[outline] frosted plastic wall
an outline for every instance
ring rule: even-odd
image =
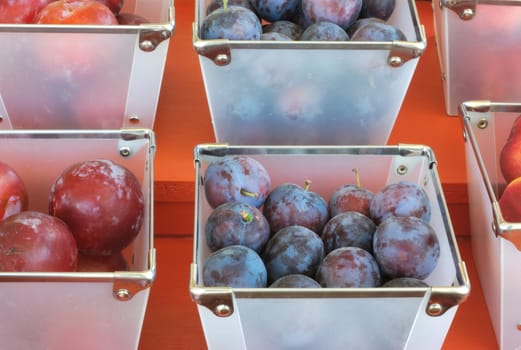
[[[429,288],[413,291],[398,290],[388,295],[379,288],[368,288],[361,292],[359,288],[319,289],[313,296],[300,294],[296,291],[274,293],[270,288],[250,289],[241,295],[241,289],[232,290],[234,313],[228,317],[218,317],[204,305],[197,305],[209,349],[318,349],[345,349],[347,345],[354,349],[440,349],[457,309],[457,304],[440,317],[427,316],[426,309],[431,293]],[[273,186],[285,182],[301,183],[306,179],[312,179],[311,189],[328,199],[332,192],[341,185],[354,181],[352,169],[356,167],[361,175],[363,186],[375,192],[389,183],[401,180],[408,180],[423,184],[431,200],[432,212],[431,224],[437,233],[441,246],[441,255],[439,263],[426,282],[434,286],[451,286],[459,284],[457,274],[461,274],[460,267],[456,264],[459,254],[445,206],[443,196],[436,184],[438,177],[436,167],[420,152],[400,156],[396,149],[361,149],[354,147],[326,151],[312,148],[306,150],[286,148],[264,152],[262,147],[258,151],[245,151],[261,162],[270,174]],[[195,256],[196,276],[202,276],[202,268],[205,260],[210,253],[205,239],[204,226],[211,209],[207,203],[200,178],[195,182],[200,184],[197,192]],[[231,154],[242,151],[240,147],[227,151],[211,152],[200,157],[197,167],[201,177],[209,163],[217,159],[214,155]],[[407,173],[400,175],[396,170],[407,167]],[[208,298],[211,299],[212,288],[207,288]],[[195,283],[200,287],[203,281],[196,279]]]
[[[48,199],[52,185],[63,170],[76,162],[101,158],[110,159],[126,167],[134,173],[142,185],[145,201],[145,219],[141,230],[132,244],[123,251],[129,266],[129,272],[77,273],[54,274],[50,273],[18,273],[0,272],[0,336],[2,348],[15,350],[36,349],[92,349],[137,349],[149,293],[149,286],[133,294],[128,301],[117,300],[113,295],[113,289],[116,282],[122,282],[124,287],[132,286],[134,281],[147,282],[144,273],[153,273],[150,256],[153,249],[152,214],[152,201],[153,157],[151,140],[144,134],[123,134],[113,131],[101,134],[97,133],[61,132],[57,134],[50,132],[30,133],[15,131],[2,131],[0,135],[0,150],[2,161],[13,167],[25,182],[29,195],[29,209],[48,213]],[[120,147],[128,148],[131,154],[126,157],[120,155]]]
[[[135,13],[148,19],[152,23],[139,26],[73,26],[53,25],[49,26],[0,24],[0,79],[0,129],[112,129],[124,127],[153,128],[169,42],[173,29],[173,1],[155,0],[151,1],[127,1],[122,11]],[[168,36],[151,51],[145,51],[140,48],[141,36],[150,32],[163,33]]]
[[[391,67],[388,63],[391,50],[383,46],[367,46],[363,49],[349,46],[349,42],[335,48],[325,49],[315,45],[275,48],[280,42],[247,47],[237,45],[237,41],[229,45],[231,62],[224,66],[217,65],[209,58],[200,54],[199,59],[216,140],[233,144],[276,144],[289,145],[312,144],[386,144],[420,57],[412,58],[399,67]],[[404,0],[398,0],[396,8],[389,22],[403,30],[409,42],[419,42],[415,4]],[[202,22],[208,1],[200,1],[198,21]],[[208,43],[212,40],[198,40],[198,44]]]
[[[472,251],[484,295],[497,340],[500,349],[521,349],[521,332],[518,328],[521,318],[519,298],[521,291],[521,281],[518,269],[521,263],[521,253],[510,240],[497,235],[493,228],[495,208],[492,201],[497,201],[500,197],[502,189],[506,185],[498,164],[499,153],[507,138],[514,120],[521,112],[521,107],[519,104],[515,111],[507,112],[496,111],[486,112],[467,112],[463,115],[470,118],[464,129],[475,138],[478,148],[474,149],[468,138],[465,145],[472,246]],[[481,169],[477,161],[482,158],[486,176],[482,175]],[[480,120],[486,120],[489,125],[485,128],[479,128]],[[494,191],[492,200],[487,191],[487,185]]]
[[[457,116],[459,105],[464,101],[485,99],[484,100],[507,102],[517,102],[521,93],[521,87],[516,78],[521,75],[521,65],[517,59],[521,54],[521,44],[519,44],[519,19],[521,15],[521,3],[500,4],[500,1],[490,1],[490,4],[475,3],[475,16],[469,20],[462,20],[456,12],[445,6],[439,6],[446,1],[433,1],[435,32],[435,38],[437,43],[442,76],[446,111],[448,115]]]

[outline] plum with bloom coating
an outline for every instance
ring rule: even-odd
[[[274,22],[263,25],[263,33],[270,33],[274,32],[283,34],[287,36],[293,40],[299,40],[301,35],[304,29],[298,24],[288,20],[280,20]]]
[[[268,242],[262,256],[268,273],[268,280],[270,283],[286,275],[293,274],[303,274],[309,276],[314,276],[317,268],[324,256],[324,248],[322,240],[316,233],[305,227],[301,226],[288,226],[277,232]]]
[[[337,25],[337,24],[325,21],[315,23],[306,28],[302,34],[300,40],[305,41],[345,41],[349,40],[349,37],[344,29]]]
[[[316,273],[315,279],[320,283],[322,287],[331,288],[368,287],[366,288],[378,287],[381,283],[381,277],[378,265],[374,257],[368,252],[361,248],[355,247],[343,247],[334,250],[325,256]]]
[[[366,216],[358,212],[353,211],[349,211],[337,215],[329,220],[326,224],[321,234],[321,237],[324,243],[326,254],[338,248],[348,246],[355,246],[364,249],[369,252],[372,252],[373,235],[376,229],[376,226],[372,220]]]
[[[356,30],[351,37],[351,41],[382,41],[407,40],[405,35],[399,28],[389,24],[375,21],[371,21]]]
[[[246,40],[259,40],[262,33],[262,26],[259,18],[254,12],[242,6],[228,6],[225,8],[219,8],[213,11],[204,18],[201,27],[201,37],[206,40],[213,39]]]
[[[408,181],[401,181],[387,185],[375,194],[370,204],[370,216],[377,225],[389,216],[415,216],[420,218],[427,222],[430,222],[431,210],[429,198],[423,187],[414,182]]]
[[[306,227],[315,232],[320,232],[328,219],[327,202],[318,194],[309,190],[309,186],[310,182],[306,181],[305,188],[292,183],[283,183],[275,187],[268,196],[264,204],[263,211],[264,214],[270,224],[272,234],[287,226],[297,225]]]
[[[382,287],[429,287],[429,284],[428,284],[422,280],[416,278],[408,277],[400,277],[389,280],[382,285]]]
[[[343,212],[352,211],[356,211],[367,216],[370,215],[369,209],[370,203],[374,195],[372,191],[353,184],[347,184],[336,189],[329,198],[328,207],[330,217],[333,217]]]
[[[420,279],[426,278],[436,268],[440,254],[440,244],[434,229],[427,223],[421,219],[412,216],[406,217],[402,217],[390,216],[381,223],[376,229],[373,240],[373,253],[383,274],[385,274],[388,278],[409,277]]]
[[[270,236],[270,230],[269,223],[260,210],[253,206],[244,203],[236,202],[228,202],[219,206],[211,213],[206,222],[205,229],[207,244],[211,251],[214,251],[229,245],[244,245],[258,252],[262,251]]]
[[[306,275],[302,274],[291,274],[282,277],[273,282],[269,287],[272,288],[321,288],[320,284],[312,278]]]
[[[359,18],[362,6],[362,0],[302,0],[301,6],[301,10],[306,20],[312,23],[316,23],[324,21],[335,23],[346,30]]]
[[[383,21],[387,21],[394,11],[396,6],[396,0],[363,0],[363,3],[360,15],[361,18],[368,18],[372,17],[382,19]]]
[[[227,0],[227,6],[241,6],[247,8],[255,13],[255,9],[249,0]],[[219,8],[223,8],[224,6],[224,1],[222,0],[211,0],[206,9],[206,15],[208,15],[215,10]]]
[[[256,10],[260,17],[269,22],[273,22],[281,20],[287,20],[293,16],[300,1],[301,0],[251,0],[251,3]]]
[[[214,208],[224,203],[234,201],[249,204],[258,208],[261,207],[270,191],[271,181],[269,174],[262,164],[253,158],[245,155],[237,155],[233,156],[226,156],[214,162],[210,163],[205,172],[204,179],[204,188],[207,201]]]
[[[267,286],[267,277],[266,268],[260,256],[253,250],[247,247],[240,245],[233,245],[218,250],[212,253],[205,262],[203,268],[203,282],[206,287],[214,286],[238,288],[263,288]]]

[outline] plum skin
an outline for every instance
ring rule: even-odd
[[[306,20],[312,23],[316,23],[325,21],[334,23],[346,30],[358,19],[362,8],[362,0],[302,0],[301,9]]]
[[[352,34],[351,39],[353,41],[382,41],[407,40],[405,34],[398,28],[389,24],[376,21],[371,21],[361,26]]]
[[[373,252],[381,271],[390,279],[402,277],[410,277],[420,279],[426,278],[435,268],[439,259],[440,253],[440,244],[434,229],[426,222],[414,216],[404,217],[391,216],[384,220],[376,229],[373,240]]]
[[[415,216],[420,218],[427,222],[430,222],[431,210],[429,198],[424,189],[417,183],[409,181],[399,181],[386,186],[374,194],[373,198],[370,203],[370,216],[377,225],[389,216]]]
[[[315,279],[325,288],[352,288],[366,287],[368,288],[379,287],[381,283],[381,274],[377,263],[373,255],[361,248],[355,247],[342,247],[334,250],[325,256],[316,273]]]
[[[519,195],[521,186],[521,177],[518,177],[507,184],[500,197],[498,202],[503,219],[509,222],[521,222],[521,204],[519,199]]]
[[[226,202],[236,201],[252,205],[258,208],[262,206],[270,191],[271,181],[269,174],[262,164],[253,158],[246,156],[237,155],[235,156],[226,156],[210,164],[205,172],[203,181],[206,198],[211,207],[214,208]]]
[[[314,23],[305,29],[301,36],[300,40],[307,41],[348,41],[349,37],[345,30],[338,25],[334,23],[325,21]]]
[[[255,11],[256,11],[252,4],[251,4],[250,0],[228,0],[227,2],[227,6],[241,6],[246,8],[256,13]],[[208,15],[216,9],[224,7],[224,1],[222,0],[211,0],[206,9],[206,15]]]
[[[322,240],[316,233],[305,227],[296,225],[286,227],[277,232],[268,242],[262,256],[264,262],[268,273],[268,282],[271,283],[280,278],[286,275],[293,274],[303,274],[312,277],[315,273],[324,256],[324,248]]]
[[[262,251],[270,236],[270,232],[269,223],[260,210],[253,206],[244,203],[236,202],[228,202],[219,206],[211,213],[206,222],[205,229],[208,247],[214,251],[229,245],[244,245],[258,252]]]
[[[293,40],[299,40],[300,37],[304,29],[299,25],[295,23],[288,20],[280,20],[267,24],[263,25],[263,33],[269,33],[273,32],[280,33],[285,35]]]
[[[95,255],[109,255],[128,246],[139,233],[143,224],[145,215],[144,196],[142,192],[140,183],[133,173],[124,167],[108,159],[96,159],[98,160],[85,161],[74,164],[63,171],[52,186],[49,198],[49,213],[63,220],[70,228],[78,244],[78,249],[84,253]]]
[[[295,225],[307,227],[314,232],[320,232],[328,219],[328,215],[327,202],[319,195],[295,184],[291,183],[282,183],[274,188],[270,193],[266,199],[262,210],[270,225],[272,235],[287,226],[291,226]]]
[[[383,285],[382,283],[382,287],[430,287],[427,283],[422,280],[416,278],[408,277],[399,277],[386,281]]]
[[[371,200],[374,196],[373,192],[367,189],[365,189],[356,185],[343,185],[335,190],[331,195],[328,202],[328,208],[330,217],[333,217],[343,212],[350,211],[357,211],[369,217],[370,213],[369,209]]]
[[[41,10],[37,15],[34,21],[39,24],[90,24],[111,25],[115,25],[119,24],[115,14],[103,1],[66,0],[58,0],[50,3]]]
[[[262,33],[262,25],[257,15],[252,11],[242,6],[235,6],[233,5],[226,8],[219,8],[213,11],[203,19],[201,30],[201,37],[206,40],[211,39],[248,40],[259,40]]]
[[[0,221],[14,214],[15,214],[28,209],[28,193],[24,181],[15,171],[12,167],[7,164],[0,162]]]
[[[396,6],[396,0],[364,0],[363,2],[362,9],[360,15],[361,18],[371,18],[371,17],[380,19],[386,22],[390,18],[394,11]]]
[[[240,245],[232,245],[220,249],[210,254],[203,266],[203,284],[206,286],[240,288],[262,288],[267,286],[267,275],[266,268],[260,256],[253,250],[247,247]]]
[[[269,22],[273,22],[281,20],[286,20],[292,17],[294,14],[300,1],[301,0],[251,0],[251,4],[256,10],[260,17]]]
[[[37,272],[69,272],[76,271],[78,260],[78,251],[76,242],[68,226],[60,219],[44,213],[33,211],[23,211],[8,217],[0,223],[0,271],[9,272],[26,272],[30,271]]]
[[[303,274],[290,274],[279,278],[270,285],[269,288],[321,288],[320,284],[315,280],[313,278]]]
[[[376,229],[376,226],[372,220],[366,216],[356,211],[348,211],[335,216],[328,221],[322,230],[321,237],[324,242],[325,251],[328,253],[335,249],[346,246],[355,246],[363,249],[371,253],[372,252],[373,236]]]
[[[0,23],[11,24],[29,24],[33,23],[35,18],[40,11],[47,5],[54,0],[18,0],[16,1],[0,1]]]

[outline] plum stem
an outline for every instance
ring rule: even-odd
[[[305,180],[304,189],[307,191],[309,191],[310,186],[311,182],[311,180],[307,179]]]
[[[243,209],[240,213],[243,220],[244,221],[248,223],[252,222],[253,220],[253,216],[251,214],[244,210]]]
[[[258,198],[259,194],[255,192],[251,192],[244,189],[241,189],[240,193],[243,195],[250,197]]]
[[[357,187],[360,188],[361,188],[360,176],[357,168],[353,168],[352,170],[355,174],[355,182]]]

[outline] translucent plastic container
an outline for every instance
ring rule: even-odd
[[[480,101],[466,101],[461,106],[461,115],[463,119],[464,127],[469,204],[472,246],[472,251],[488,310],[500,349],[521,349],[521,311],[520,307],[521,281],[518,268],[521,264],[521,222],[507,222],[503,217],[498,202],[506,183],[499,166],[499,155],[509,135],[514,119],[521,114],[521,104]]]
[[[132,13],[145,17],[150,23],[139,25],[120,25],[104,26],[82,25],[22,25],[0,24],[0,122],[0,129],[113,129],[121,127],[153,128],[168,47],[174,28],[174,13],[173,0],[127,0],[121,12]]]
[[[397,0],[395,10],[388,22],[397,26],[405,33],[407,41],[381,42],[307,42],[203,40],[199,32],[209,0],[196,0],[196,15],[193,31],[193,44],[198,54],[216,140],[231,144],[279,144],[283,145],[366,144],[386,144],[420,57],[427,45],[423,26],[419,22],[415,1],[409,0]]]
[[[194,254],[191,270],[190,291],[199,313],[209,349],[345,349],[347,344],[354,349],[440,349],[459,306],[468,296],[470,285],[464,263],[461,259],[439,180],[436,161],[432,150],[424,146],[306,146],[296,147],[274,146],[239,146],[199,145],[195,151],[195,166],[196,172]],[[411,288],[316,288],[302,289],[205,287],[202,282],[202,267],[209,254],[204,227],[211,210],[205,197],[202,180],[206,169],[212,162],[231,154],[246,154],[253,157],[266,167],[272,180],[272,187],[283,182],[302,183],[306,177],[312,180],[312,190],[326,198],[339,186],[345,184],[344,174],[351,174],[354,167],[363,175],[363,186],[375,192],[386,184],[400,180],[407,180],[422,184],[429,196],[432,209],[431,224],[437,233],[441,249],[440,259],[436,268],[425,280],[431,287]]]
[[[446,111],[448,115],[457,116],[460,104],[465,101],[484,99],[494,101],[517,102],[521,93],[521,87],[514,78],[521,74],[521,64],[517,58],[521,53],[519,42],[519,18],[521,18],[521,1],[484,0],[486,1],[441,0],[432,2],[434,18],[435,37],[438,50],[442,78]]]
[[[145,216],[142,228],[135,240],[123,252],[129,267],[129,271],[113,272],[73,272],[69,273],[33,272],[0,272],[0,336],[3,349],[17,350],[38,349],[68,350],[107,349],[137,349],[150,289],[155,279],[156,261],[153,239],[153,164],[155,145],[153,132],[144,128],[128,130],[86,131],[0,131],[0,150],[2,161],[13,167],[25,182],[29,196],[29,209],[48,213],[48,199],[51,186],[66,167],[83,160],[110,159],[126,167],[135,174],[141,184],[145,200]]]

